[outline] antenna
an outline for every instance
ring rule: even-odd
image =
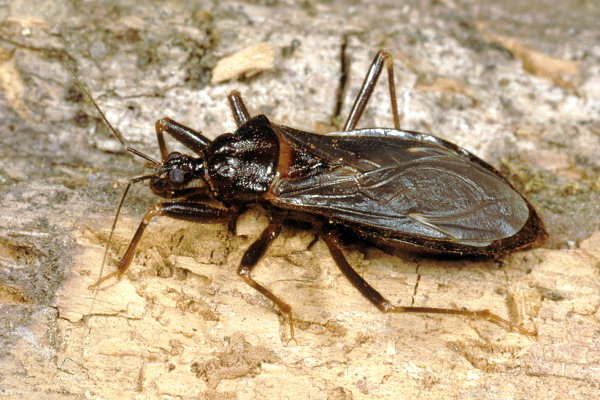
[[[136,149],[129,146],[124,140],[122,136],[112,125],[107,118],[104,113],[97,104],[94,100],[90,93],[79,79],[76,74],[74,70],[70,64],[64,56],[62,58],[63,62],[66,67],[71,73],[76,84],[79,88],[85,95],[88,101],[93,105],[113,134],[124,148],[128,151],[136,155],[145,159],[156,166],[162,164],[149,156],[141,152]]]
[[[122,206],[132,184],[145,180],[149,179],[153,177],[153,175],[146,175],[133,178],[129,182],[124,191],[118,206],[113,222],[106,246],[104,252],[98,281],[88,287],[94,291],[94,296],[88,314],[92,315],[92,310],[97,298],[98,290],[97,290],[100,284],[109,278],[118,274],[119,270],[116,271],[102,278],[103,270],[106,263],[107,255],[120,213]]]

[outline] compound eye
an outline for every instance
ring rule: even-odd
[[[184,183],[184,173],[182,169],[173,169],[169,171],[168,176],[170,182],[175,185],[180,185]]]

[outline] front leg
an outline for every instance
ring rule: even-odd
[[[185,146],[192,150],[198,154],[203,154],[210,144],[212,142],[202,134],[202,133],[177,122],[169,118],[162,118],[156,122],[155,126],[158,144],[161,154],[161,158],[163,162],[167,161],[169,153],[165,142],[164,135],[166,133],[170,135]]]
[[[91,289],[96,289],[100,284],[114,276],[121,278],[131,264],[137,246],[145,229],[153,217],[158,216],[166,216],[177,219],[198,222],[214,222],[230,218],[238,214],[238,211],[234,209],[222,209],[213,207],[200,203],[185,201],[181,202],[164,203],[166,202],[157,203],[146,213],[132,239],[124,255],[118,265],[118,270],[103,277],[89,287]]]

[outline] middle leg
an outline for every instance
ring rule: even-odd
[[[251,273],[258,262],[265,253],[269,246],[279,234],[282,226],[280,221],[277,220],[270,223],[264,230],[261,235],[248,249],[243,256],[242,260],[237,272],[244,280],[247,284],[269,299],[278,307],[280,311],[288,317],[290,329],[291,340],[295,340],[292,315],[292,306],[283,301],[267,288],[257,282],[252,278]]]
[[[250,119],[250,115],[241,96],[239,92],[234,90],[228,95],[228,99],[230,107],[238,128]]]

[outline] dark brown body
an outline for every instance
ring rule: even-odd
[[[133,179],[131,183],[148,179],[154,193],[174,201],[157,203],[145,216],[120,263],[117,271],[99,280],[94,287],[113,275],[121,276],[130,265],[137,243],[152,217],[159,215],[199,222],[234,219],[250,205],[259,204],[268,212],[271,222],[243,256],[238,273],[248,284],[270,299],[288,316],[293,335],[291,307],[253,279],[251,272],[287,220],[310,221],[324,240],[341,271],[364,296],[383,312],[417,312],[455,314],[487,318],[516,328],[525,333],[532,333],[485,310],[474,311],[439,308],[394,306],[365,281],[347,262],[340,248],[339,235],[347,230],[378,245],[410,248],[439,254],[494,256],[541,244],[547,237],[543,224],[531,204],[493,167],[462,148],[436,137],[422,133],[400,130],[394,89],[391,55],[380,50],[374,61],[342,132],[321,135],[271,123],[264,115],[251,118],[239,94],[233,91],[228,98],[238,127],[234,134],[224,134],[211,141],[200,133],[166,118],[158,121],[156,127],[162,162],[158,162],[126,146],[117,132],[114,133],[128,150],[154,163],[154,174]],[[363,111],[385,62],[387,66],[395,129],[354,129]],[[164,133],[168,133],[196,153],[197,157],[168,151],[164,139]]]
[[[425,252],[471,255],[498,255],[539,244],[546,237],[542,222],[530,203],[523,197],[491,166],[465,150],[439,138],[415,132],[379,128],[358,130],[336,134],[320,135],[273,124],[261,114],[247,121],[234,134],[219,136],[207,151],[205,180],[210,187],[215,199],[240,208],[250,203],[262,203],[265,208],[272,209],[290,219],[298,218],[311,220],[336,229],[348,229],[378,244],[407,247]],[[453,223],[454,231],[472,229],[458,225],[464,220],[472,225],[482,220],[481,225],[492,220],[492,226],[483,233],[472,230],[470,237],[462,238],[429,226],[421,227],[419,221],[406,216],[410,214],[408,207],[400,210],[382,200],[382,196],[394,197],[402,188],[394,184],[406,178],[407,170],[420,169],[408,177],[417,182],[422,169],[433,170],[436,174],[448,172],[444,179],[444,184],[453,185],[465,181],[466,173],[493,181],[497,203],[505,202],[503,209],[518,209],[523,215],[512,222],[514,234],[506,234],[500,228],[511,215],[499,214],[497,204],[490,205],[487,213],[475,207],[468,209],[460,203],[463,198],[422,199],[440,188],[422,187],[402,195],[405,203],[427,203],[429,214],[444,213],[445,220]],[[472,191],[479,194],[488,188],[469,180]],[[379,222],[374,216],[385,212],[394,220]],[[359,180],[370,173],[370,186],[361,186]],[[407,159],[406,155],[413,156],[417,147],[419,152],[427,152],[426,156]],[[456,177],[459,167],[471,170]],[[384,174],[391,168],[395,168],[392,179]],[[385,154],[393,145],[401,149],[391,149],[392,156]],[[411,210],[423,216],[424,210]],[[389,181],[380,185],[384,177]],[[383,178],[377,175],[383,169]],[[396,223],[403,218],[408,221]]]

